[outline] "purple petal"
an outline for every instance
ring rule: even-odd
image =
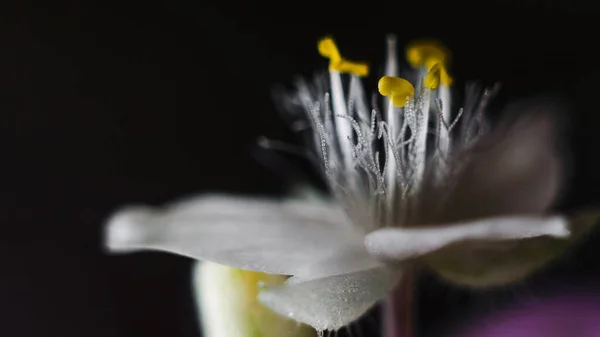
[[[538,214],[546,211],[555,200],[561,184],[562,164],[556,146],[556,121],[551,114],[535,114],[536,110],[542,110],[542,106],[532,106],[527,108],[514,109],[523,115],[509,126],[500,127],[495,131],[481,139],[469,155],[467,164],[458,176],[448,182],[455,186],[446,199],[441,216],[443,221],[455,221],[510,214]],[[440,199],[438,194],[431,197]]]
[[[487,318],[458,336],[473,337],[502,337],[506,336],[517,337],[563,337],[567,336],[588,337],[600,336],[600,296],[573,296],[549,300],[537,301]]]

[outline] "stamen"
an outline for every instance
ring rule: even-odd
[[[460,119],[463,113],[464,109],[462,108],[460,108],[457,115],[451,124],[448,128],[448,132],[451,132],[454,128]]]
[[[448,166],[448,160],[450,148],[450,136],[449,127],[446,121],[444,114],[444,108],[442,99],[437,98],[439,99],[435,99],[437,115],[438,120],[436,132],[436,147],[437,151],[434,155],[434,157],[437,161],[438,168],[433,172],[436,174],[436,179],[442,179],[446,174]]]
[[[402,166],[400,162],[396,162],[395,157],[387,155],[390,152],[394,151],[393,145],[397,142],[396,138],[400,131],[400,127],[403,117],[402,111],[396,111],[393,100],[389,100],[384,112],[389,131],[390,144],[385,144],[391,147],[386,152],[386,160],[384,169],[387,169],[385,180],[387,183],[388,192],[387,190],[387,207],[394,207],[397,201],[395,200],[396,192],[396,186],[397,174]],[[396,47],[396,39],[394,35],[388,35],[387,40],[387,57],[385,71],[385,75],[391,77],[398,77],[398,65]],[[391,212],[388,212],[387,224],[393,221]]]
[[[327,139],[323,126],[319,120],[319,108],[313,106],[312,102],[308,101],[309,111],[309,115],[314,124],[316,128],[319,141],[320,145],[321,153],[323,160],[325,174],[329,179],[331,175],[330,169],[327,148],[327,143],[326,139]]]
[[[414,68],[426,67],[430,71],[436,64],[440,64],[440,79],[441,83],[447,86],[451,85],[453,81],[452,77],[448,74],[446,69],[450,62],[451,55],[448,49],[438,42],[429,40],[421,40],[419,41],[415,41],[407,45],[406,50],[406,58],[409,64]]]
[[[486,88],[480,100],[476,110],[473,122],[468,127],[467,134],[466,136],[469,143],[473,143],[483,134],[487,133],[488,126],[484,117],[483,114],[491,98],[496,95],[500,87],[500,83],[496,83],[492,88]]]
[[[355,144],[349,136],[347,141],[352,145],[353,157],[357,162],[358,167],[362,167],[369,177],[379,182],[382,181],[381,172],[378,168],[377,157],[373,155],[372,147],[369,145],[372,140],[372,134],[366,135],[362,132],[359,123],[351,117],[347,115],[336,115],[337,118],[347,119],[350,123],[356,133],[358,142]],[[377,187],[376,190],[379,191],[381,187]],[[372,174],[375,177],[371,177]]]
[[[397,148],[392,142],[389,136],[388,128],[386,122],[380,122],[380,138],[382,138],[385,144],[389,145],[389,150],[387,150],[387,147],[384,147],[385,153],[384,151],[386,162],[384,165],[384,170],[389,169],[393,170],[395,166],[395,173],[397,177],[396,183],[402,188],[404,189],[404,184],[402,180],[403,174],[402,169],[400,165],[400,158],[398,153]],[[394,158],[394,160],[390,160],[389,158]]]
[[[386,76],[383,76],[378,83],[378,88],[381,95],[386,96],[391,100],[394,106],[399,107],[404,107],[408,98],[414,97],[415,90],[413,85],[408,81],[402,78]]]
[[[446,71],[451,55],[441,44],[429,41],[411,43],[406,50],[408,62],[419,70],[418,88],[406,79],[393,76],[398,72],[394,36],[389,36],[388,41],[388,50],[385,76],[378,81],[378,92],[387,98],[382,110],[376,106],[382,102],[375,92],[370,109],[360,77],[369,73],[366,64],[344,60],[332,37],[325,37],[318,42],[319,53],[330,60],[329,69],[329,84],[325,76],[312,87],[305,84],[298,88],[298,101],[307,111],[315,143],[316,154],[333,195],[341,201],[352,217],[360,217],[356,222],[381,226],[396,224],[407,216],[405,207],[397,206],[407,202],[418,205],[421,201],[421,191],[426,171],[435,174],[432,184],[445,183],[451,173],[448,165],[454,140],[458,142],[458,148],[468,145],[470,140],[478,136],[486,126],[480,115],[488,100],[489,92],[482,97],[476,96],[476,103],[458,111],[458,115],[452,119],[450,89],[452,80]],[[262,146],[293,152],[288,146],[263,140]],[[458,131],[457,137],[449,137],[460,118],[469,125]],[[320,93],[320,98],[314,98],[313,91]],[[347,77],[341,73],[351,73]],[[435,133],[435,139],[429,133]]]
[[[420,82],[422,83],[417,100],[415,105],[411,105],[410,110],[412,110],[416,118],[416,126],[410,130],[415,133],[415,141],[412,145],[411,153],[413,157],[411,159],[411,166],[413,170],[411,178],[415,186],[419,188],[425,173],[427,153],[427,143],[429,122],[430,98],[431,91],[425,87],[425,81],[423,80]]]
[[[424,66],[428,66],[429,69],[436,63],[447,64],[450,60],[450,52],[443,45],[436,41],[432,40],[416,40],[406,45],[406,58],[409,64],[414,68]]]
[[[330,64],[330,68],[331,68],[341,73],[345,73],[352,74],[363,77],[368,75],[369,69],[368,71],[368,66],[364,63],[360,63],[344,60],[343,59],[336,64]]]
[[[335,43],[331,37],[326,37],[321,39],[318,43],[318,48],[319,52],[322,56],[330,59],[332,63],[337,63],[342,59],[341,55]]]
[[[354,105],[354,96],[352,90],[355,86],[351,86],[349,100],[347,105],[342,82],[341,73],[350,73],[359,76],[365,76],[369,73],[367,64],[353,62],[343,59],[335,43],[331,37],[325,37],[319,41],[318,46],[319,53],[323,56],[330,59],[330,83],[334,115],[342,115],[352,117]],[[344,179],[349,185],[351,190],[357,190],[358,179],[353,172],[355,168],[355,162],[353,152],[357,152],[353,147],[353,136],[352,132],[353,126],[349,125],[348,121],[342,118],[334,119],[337,142],[334,141],[339,147],[344,169]],[[350,139],[350,143],[345,143],[343,139]]]
[[[303,147],[298,146],[281,141],[273,140],[263,136],[260,136],[257,140],[257,144],[262,148],[266,150],[271,150],[298,156],[307,159],[312,163],[319,167],[319,161],[317,157],[315,157],[314,153]]]
[[[342,73],[346,73],[353,74],[359,76],[367,76],[369,71],[368,65],[365,63],[349,61],[344,59],[341,55],[334,41],[331,37],[326,37],[321,39],[318,43],[318,49],[320,54],[324,57],[330,59],[330,70],[334,70]]]
[[[340,73],[336,71],[330,71],[331,91],[333,110],[334,115],[348,115],[348,113],[342,81]],[[348,137],[352,137],[352,128],[347,121],[339,119],[334,119],[335,129],[337,134],[338,144],[340,149],[344,164],[347,170],[350,170],[352,165],[351,149],[342,141]],[[352,175],[349,171],[348,175]]]
[[[433,90],[437,89],[440,83],[441,69],[441,65],[437,62],[429,71],[425,79],[425,86],[430,89]]]
[[[398,64],[396,52],[396,37],[390,34],[387,38],[387,56],[385,70],[385,75],[387,76],[398,77]]]

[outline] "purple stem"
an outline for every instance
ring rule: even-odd
[[[391,292],[386,301],[384,308],[384,337],[414,337],[414,281],[414,271],[408,269],[400,284]]]

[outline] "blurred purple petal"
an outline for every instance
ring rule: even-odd
[[[595,337],[600,336],[600,296],[581,295],[545,300],[541,300],[525,304],[516,309],[511,309],[479,321],[474,328],[468,329],[466,333],[459,334],[459,336],[472,337],[503,337],[507,336],[516,337]]]

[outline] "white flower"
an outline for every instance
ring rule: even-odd
[[[382,111],[368,107],[360,77],[368,72],[367,66],[342,59],[332,39],[326,38],[319,43],[320,52],[331,59],[329,79],[323,78],[314,85],[299,81],[293,103],[298,105],[310,123],[308,130],[318,156],[318,162],[333,196],[331,201],[317,204],[299,200],[280,201],[250,197],[207,195],[160,208],[130,207],[117,212],[108,222],[107,245],[114,252],[129,252],[149,249],[166,251],[242,269],[293,276],[284,285],[268,287],[259,294],[260,301],[275,311],[321,330],[337,329],[357,319],[395,287],[401,278],[406,261],[419,262],[431,267],[444,277],[453,281],[476,286],[504,284],[522,278],[548,260],[553,254],[532,254],[570,235],[565,217],[546,214],[560,190],[561,162],[555,146],[556,120],[546,110],[554,107],[536,105],[515,107],[506,112],[516,118],[511,122],[501,123],[491,132],[484,112],[492,90],[480,94],[470,87],[462,109],[451,119],[450,78],[447,72],[448,53],[439,45],[429,42],[418,42],[407,47],[407,59],[424,83],[416,90],[408,80],[396,77],[398,67],[393,39],[389,40],[386,74],[379,82],[379,91],[389,99]],[[347,89],[342,82],[347,75],[350,79]]]

